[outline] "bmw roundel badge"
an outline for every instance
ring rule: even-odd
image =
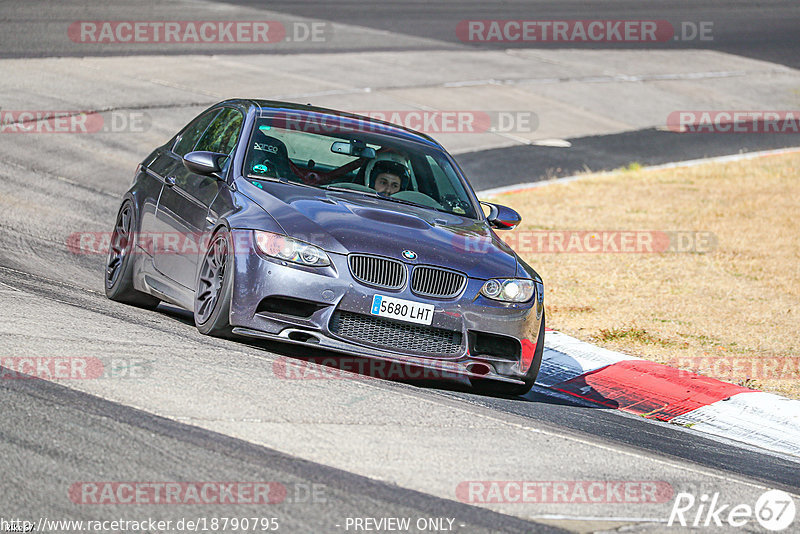
[[[417,254],[414,252],[410,250],[404,250],[402,253],[403,257],[410,260],[413,260],[417,258]]]

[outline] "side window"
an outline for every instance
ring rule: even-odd
[[[235,109],[227,108],[222,110],[209,126],[197,144],[195,150],[202,151],[207,151],[230,154],[236,145],[243,120],[243,114]]]
[[[198,117],[187,126],[173,150],[178,156],[182,157],[193,150],[198,140],[206,130],[214,117],[219,113],[219,110],[213,110]]]

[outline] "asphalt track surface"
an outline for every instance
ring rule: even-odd
[[[579,1],[529,1],[355,2],[230,0],[218,3],[184,1],[151,5],[146,2],[112,2],[95,5],[88,11],[81,1],[69,0],[55,4],[5,0],[0,1],[0,58],[208,54],[249,54],[263,52],[263,45],[251,44],[232,45],[151,43],[119,45],[63,44],[64,27],[77,20],[186,20],[187,9],[203,20],[267,19],[280,21],[288,30],[294,24],[320,19],[340,26],[324,28],[330,39],[321,43],[301,41],[281,43],[269,53],[290,54],[388,50],[527,49],[557,50],[568,48],[593,50],[616,49],[662,49],[714,50],[798,68],[800,64],[800,11],[795,2],[782,0],[759,2],[705,0],[700,2],[641,2],[628,0],[610,1],[588,5]],[[800,145],[800,133],[681,134],[654,128],[616,134],[567,139],[573,146],[568,150],[551,146],[518,146],[465,153],[456,158],[478,190],[571,175],[579,172],[612,170],[633,163],[647,165]],[[667,20],[677,28],[681,22],[700,23],[713,22],[713,39],[651,43],[466,43],[458,39],[455,28],[461,20],[507,20],[536,20]]]
[[[81,521],[97,519],[96,511],[89,507],[77,512],[60,510],[64,492],[53,493],[52,488],[72,485],[77,480],[194,480],[200,475],[202,481],[268,481],[281,483],[286,494],[276,493],[278,502],[259,509],[258,516],[279,518],[280,532],[313,532],[330,531],[350,517],[360,517],[368,510],[370,515],[389,517],[456,517],[457,526],[470,532],[561,532],[555,528],[480,509],[450,500],[440,499],[292,457],[230,437],[185,425],[44,381],[19,379],[3,381],[1,386],[4,416],[0,422],[1,448],[7,461],[3,484],[8,488],[15,486],[25,491],[4,491],[3,506],[5,519],[12,510],[25,510],[24,517],[65,518]],[[220,517],[253,517],[252,504],[174,507],[158,515],[159,520],[178,522],[181,518]],[[147,506],[121,504],[103,511],[110,517],[129,518],[148,517]],[[43,478],[30,476],[36,472],[49,474]]]
[[[551,1],[500,0],[480,1],[447,0],[438,2],[419,1],[409,2],[396,1],[369,3],[355,1],[337,2],[335,8],[329,10],[326,2],[316,1],[259,2],[255,0],[228,0],[232,4],[246,6],[267,5],[276,11],[311,17],[323,12],[328,20],[416,36],[453,44],[463,44],[454,30],[454,24],[462,20],[564,20],[568,19],[603,20],[665,20],[678,27],[681,22],[698,23],[702,21],[713,21],[713,41],[684,41],[676,40],[650,45],[655,48],[711,49],[797,67],[800,63],[797,53],[798,24],[799,18],[795,3],[788,1],[749,2],[720,0],[639,2],[635,0],[615,0],[591,3],[578,0]],[[531,47],[530,43],[511,43],[469,43],[470,45],[488,48]],[[589,46],[595,49],[637,47],[641,44],[609,43],[599,44],[571,45],[577,47]],[[565,47],[558,43],[537,43],[537,47],[555,49]]]
[[[704,21],[713,23],[712,40],[678,40],[644,45],[657,48],[711,49],[796,67],[800,66],[797,48],[799,14],[793,0],[771,0],[754,3],[742,0],[721,0],[640,2],[635,0],[613,0],[589,3],[580,0],[548,1],[499,0],[387,1],[293,1],[230,0],[224,3],[234,7],[273,12],[291,16],[321,19],[357,27],[360,31],[377,30],[421,39],[425,42],[377,42],[357,37],[350,41],[344,40],[340,47],[331,47],[330,43],[321,44],[314,49],[332,52],[363,49],[433,49],[467,45],[482,48],[532,47],[531,43],[464,43],[457,37],[456,26],[461,20],[562,20],[566,19],[603,20],[666,20],[675,27],[684,22],[699,24]],[[0,57],[45,57],[88,54],[86,49],[66,50],[59,41],[58,23],[79,20],[126,20],[185,20],[186,11],[199,4],[178,1],[153,5],[143,0],[104,3],[89,10],[79,1],[67,0],[56,4],[5,0],[0,4],[4,11],[3,23],[18,22],[17,27],[0,35]],[[192,49],[166,45],[142,47],[98,47],[89,55],[141,54],[182,54]],[[641,47],[643,43],[614,43],[566,45],[559,43],[535,43],[536,47],[555,49],[567,47],[590,47],[595,49]],[[210,53],[248,53],[260,51],[260,47],[215,47],[205,44],[202,49]],[[286,47],[286,53],[309,51],[305,42]],[[223,19],[233,20],[236,12],[218,9]]]
[[[654,129],[615,134],[568,139],[571,145],[568,149],[546,146],[518,146],[465,153],[457,156],[458,163],[468,176],[474,176],[472,183],[476,190],[481,190],[574,175],[579,173],[609,171],[625,167],[633,163],[644,165],[653,165],[780,148],[800,146],[800,134],[739,134],[725,135],[701,133],[677,133]]]
[[[338,532],[345,517],[454,517],[462,532],[537,532],[552,528],[513,510],[501,513],[409,489],[396,482],[329,465],[350,465],[345,459],[315,461],[234,436],[241,431],[215,432],[199,417],[182,421],[153,414],[147,399],[173,395],[176,403],[191,401],[192,391],[210,386],[187,371],[159,382],[146,382],[140,392],[128,382],[86,386],[30,379],[0,380],[0,471],[0,513],[1,517],[84,519],[253,515],[252,508],[242,506],[157,508],[142,506],[85,507],[69,502],[66,489],[79,480],[267,480],[285,483],[290,498],[257,514],[280,516],[283,532]],[[185,370],[211,367],[222,384],[228,372],[246,376],[238,391],[225,391],[244,405],[262,386],[256,379],[246,380],[247,366],[283,358],[302,358],[310,353],[288,347],[203,338],[186,315],[164,305],[154,313],[110,302],[102,294],[102,255],[71,255],[64,245],[69,233],[85,228],[104,229],[111,225],[130,173],[98,177],[92,172],[137,149],[105,137],[68,155],[64,147],[30,146],[30,159],[23,143],[0,151],[0,293],[4,355],[69,354],[105,349],[119,355],[146,356],[155,368],[177,366]],[[501,425],[531,429],[547,435],[558,447],[534,440],[519,445],[532,466],[550,466],[544,477],[575,477],[574,465],[587,481],[609,475],[596,468],[596,459],[626,463],[643,477],[676,468],[689,473],[690,483],[713,488],[724,481],[733,488],[772,487],[800,494],[798,460],[695,434],[685,429],[574,402],[540,391],[515,399],[474,395],[455,386],[369,380],[369,408],[349,400],[351,381],[326,385],[324,404],[333,412],[354,417],[402,397],[409,412],[394,414],[401,420],[417,411],[457,410],[478,420],[489,418]],[[753,149],[775,148],[799,144],[790,136],[735,137],[734,149],[712,137],[706,145],[656,130],[571,140],[581,156],[564,163],[557,148],[532,147],[500,149],[458,156],[464,168],[480,171],[488,157],[502,159],[507,183],[530,179],[532,168],[543,175],[612,168],[632,162],[655,163]],[[548,3],[340,3],[294,2],[269,4],[269,9],[291,15],[316,17],[434,40],[429,46],[461,46],[444,30],[454,19],[479,18],[548,18],[601,15],[570,2]],[[746,3],[702,2],[686,17],[686,3],[666,3],[646,17],[674,20],[713,20],[732,29],[729,40],[714,43],[728,51],[797,67],[797,3],[769,2],[756,9]],[[1,47],[7,57],[42,57],[62,55],[45,33],[26,37],[34,46],[26,49],[16,41]],[[311,383],[308,395],[262,410],[279,414],[287,428],[309,417],[302,406],[317,401]],[[603,18],[634,17],[642,2],[604,3]],[[324,486],[324,502],[291,497],[313,483]],[[2,2],[4,21],[25,10],[20,3]],[[65,21],[82,17],[80,5],[61,4]],[[580,531],[603,530],[587,518],[565,525]],[[510,476],[514,469],[500,473],[476,472],[487,480]],[[617,513],[601,507],[587,515],[611,516]],[[117,402],[109,399],[130,394],[139,401]],[[347,45],[375,49],[374,42]],[[62,164],[63,172],[53,172],[51,163]],[[465,427],[463,439],[468,443],[472,430]],[[618,522],[648,528],[635,520]],[[146,53],[177,53],[155,48]],[[321,426],[326,411],[315,418]],[[236,411],[236,403],[220,407]]]

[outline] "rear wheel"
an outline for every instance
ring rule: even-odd
[[[231,327],[229,321],[234,266],[232,248],[230,244],[230,233],[227,228],[222,227],[213,237],[200,265],[195,295],[194,314],[195,324],[200,332],[207,335],[226,337],[231,335]]]
[[[135,211],[131,202],[127,200],[120,207],[111,237],[105,271],[105,291],[108,298],[112,300],[147,308],[155,308],[160,301],[154,297],[136,290],[133,285],[133,255],[135,240],[134,232],[136,227],[135,220]]]
[[[497,394],[511,396],[521,396],[527,394],[534,385],[538,374],[542,359],[544,344],[545,322],[544,311],[540,325],[534,356],[530,368],[526,374],[524,380],[524,384],[514,384],[489,380],[474,379],[472,382],[472,387],[474,391],[487,394]]]

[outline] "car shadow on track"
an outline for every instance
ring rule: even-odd
[[[381,380],[385,382],[407,384],[419,389],[468,395],[477,399],[483,398],[513,401],[523,403],[540,403],[567,406],[578,406],[603,409],[613,409],[613,407],[582,402],[578,399],[572,400],[567,395],[555,395],[543,393],[541,388],[536,388],[524,396],[513,396],[475,391],[470,385],[468,379],[444,371],[424,369],[418,366],[343,354],[310,345],[300,345],[275,341],[241,338],[236,338],[229,341],[251,348],[277,355],[277,359],[273,362],[272,371],[277,378],[289,380]],[[193,313],[161,302],[158,311],[194,329]]]

